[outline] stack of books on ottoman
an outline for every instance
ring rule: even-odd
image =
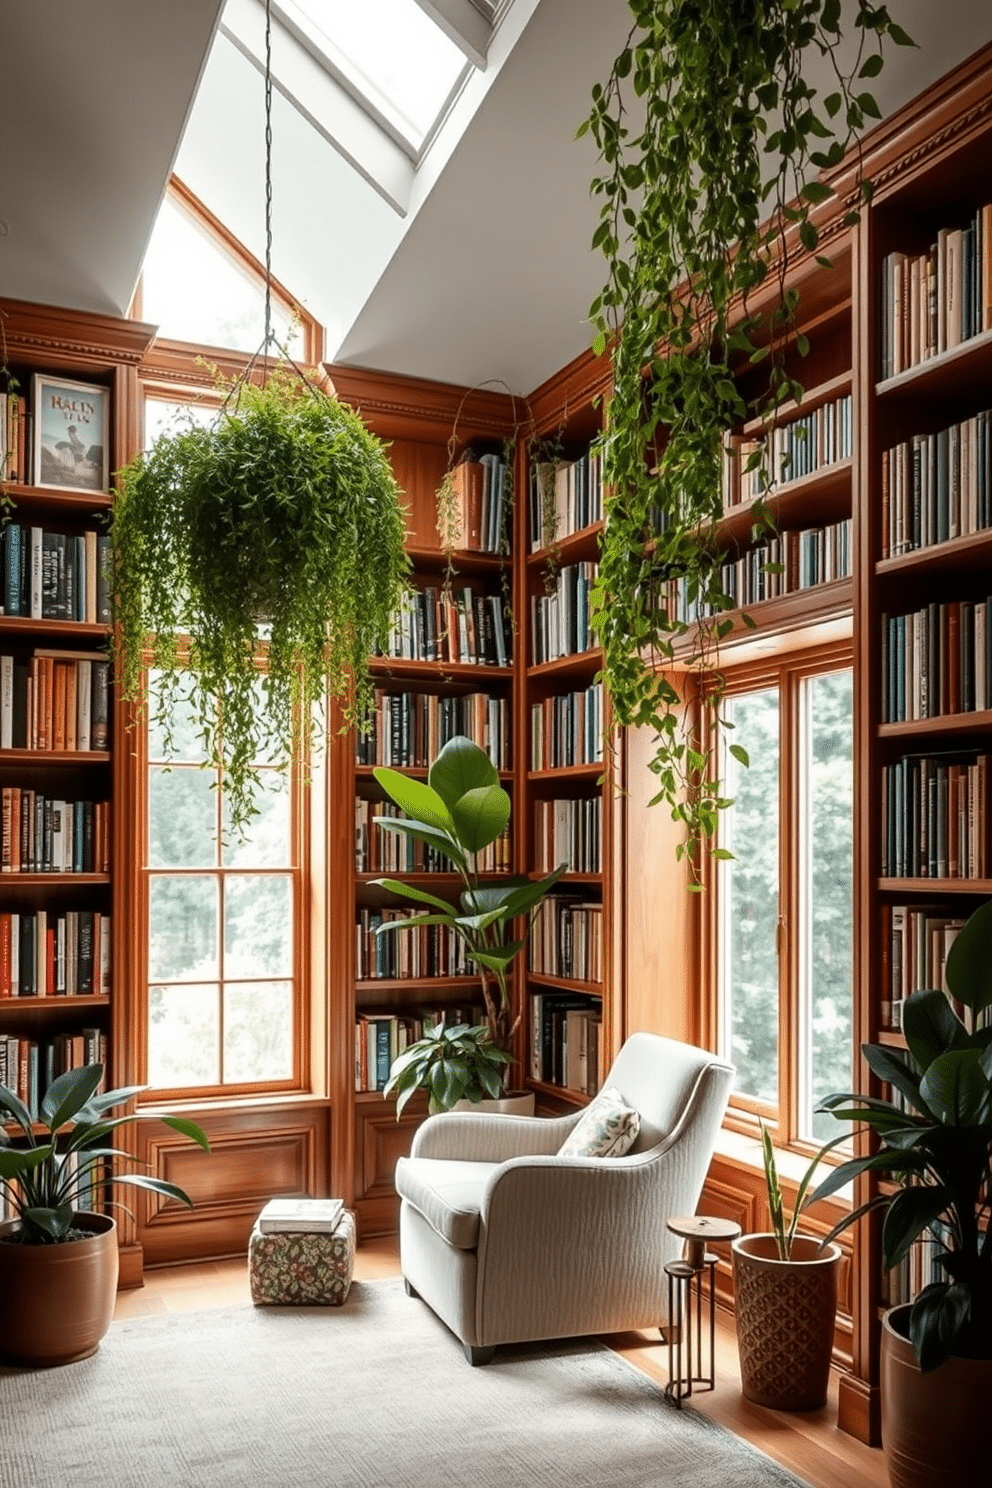
[[[348,1295],[353,1271],[355,1240],[355,1221],[341,1199],[273,1199],[261,1210],[249,1242],[249,1276],[253,1303],[257,1305],[341,1305]]]

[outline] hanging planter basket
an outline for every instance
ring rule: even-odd
[[[142,699],[144,662],[161,673],[152,707],[169,749],[174,707],[182,702],[204,745],[208,763],[224,770],[230,821],[237,830],[251,817],[259,761],[285,763],[314,727],[315,709],[327,695],[344,699],[347,717],[363,719],[372,701],[367,657],[386,648],[390,624],[403,598],[406,572],[404,507],[383,447],[353,411],[290,369],[278,368],[261,387],[243,382],[209,428],[191,427],[161,438],[120,472],[112,528],[111,588],[118,654],[118,681],[125,699]]]

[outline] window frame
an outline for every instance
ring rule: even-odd
[[[751,1137],[758,1136],[759,1120],[767,1125],[777,1146],[812,1155],[820,1144],[800,1135],[803,1015],[801,1003],[802,926],[801,922],[802,818],[800,795],[803,760],[801,729],[801,685],[805,679],[854,668],[853,641],[844,640],[723,667],[724,696],[728,697],[769,687],[779,689],[779,909],[777,934],[779,1043],[777,1101],[775,1106],[733,1091],[724,1121],[725,1127]],[[707,854],[703,870],[706,1002],[715,1047],[721,1042],[723,1025],[721,998],[721,875],[719,862]],[[852,688],[852,767],[856,750],[856,694]],[[852,1018],[856,966],[851,962]],[[856,823],[852,810],[852,857]],[[711,730],[710,751],[718,745]],[[852,1051],[856,1027],[852,1020]]]

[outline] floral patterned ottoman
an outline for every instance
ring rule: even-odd
[[[347,1297],[352,1279],[355,1247],[355,1218],[345,1209],[332,1233],[283,1232],[263,1234],[256,1225],[249,1242],[249,1276],[252,1301],[256,1305],[341,1305]]]

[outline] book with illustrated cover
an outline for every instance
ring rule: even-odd
[[[336,1227],[344,1209],[343,1199],[273,1199],[268,1202],[259,1215],[258,1226],[261,1233],[277,1233],[286,1232],[307,1233],[332,1232]]]

